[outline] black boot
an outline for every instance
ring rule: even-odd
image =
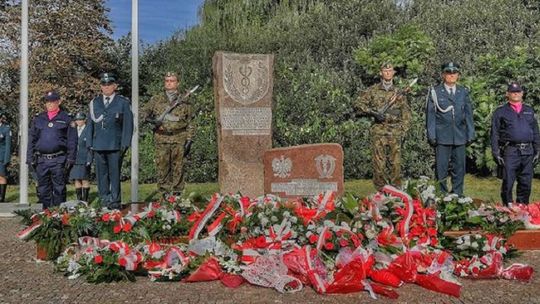
[[[78,200],[82,200],[82,188],[75,188],[76,194],[77,201]]]
[[[7,184],[0,184],[0,202],[5,202],[5,198],[7,186]]]
[[[88,200],[90,188],[88,187],[83,187],[82,190],[82,198],[81,200],[86,202],[90,202]]]

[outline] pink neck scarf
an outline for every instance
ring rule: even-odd
[[[49,111],[47,112],[48,118],[50,121],[53,118],[59,113],[60,109],[58,108],[57,110]]]
[[[522,109],[522,104],[523,106],[522,102],[518,102],[514,103],[510,102],[509,103],[512,108],[516,113],[520,113]]]

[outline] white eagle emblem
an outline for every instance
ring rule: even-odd
[[[292,162],[290,158],[285,158],[284,158],[283,154],[279,159],[275,157],[272,161],[272,168],[275,176],[282,178],[285,178],[289,176],[292,169]]]

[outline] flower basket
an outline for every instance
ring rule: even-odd
[[[122,205],[122,209],[121,210],[123,216],[127,215],[131,210],[132,212],[132,205],[136,205],[136,210],[138,210],[139,211],[144,209],[148,204],[149,203],[141,202],[134,202],[130,204],[126,204]]]
[[[38,260],[42,260],[44,261],[49,260],[47,252],[47,248],[45,246],[41,245],[38,243],[36,243],[36,257]]]

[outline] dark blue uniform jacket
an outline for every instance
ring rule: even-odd
[[[71,119],[66,112],[61,111],[50,121],[47,114],[48,113],[44,112],[36,116],[33,120],[29,134],[29,144],[27,152],[27,162],[30,163],[35,152],[43,154],[51,154],[61,152],[65,152],[67,155],[67,161],[73,162],[75,161],[77,146],[77,131],[71,124]]]
[[[516,113],[512,108],[509,103],[507,103],[497,108],[493,114],[492,120],[491,137],[491,143],[492,151],[495,156],[500,155],[499,153],[501,147],[508,144],[531,143],[534,149],[534,153],[538,153],[540,150],[540,137],[538,123],[533,108],[527,105],[523,104],[521,113]]]
[[[81,134],[78,138],[77,154],[75,164],[80,165],[84,165],[88,163],[92,163],[92,152],[89,148],[87,144],[88,139],[90,135],[88,126],[86,125]]]

